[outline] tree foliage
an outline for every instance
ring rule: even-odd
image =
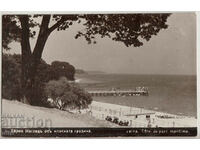
[[[74,80],[74,75],[75,70],[73,66],[67,62],[61,62],[57,61],[52,63],[51,65],[47,64],[42,58],[38,67],[38,73],[35,79],[35,86],[37,90],[31,96],[35,99],[34,104],[37,105],[41,105],[38,103],[42,102],[42,100],[46,98],[46,96],[44,92],[44,88],[46,83],[51,80],[57,80],[61,77],[65,77],[69,80]],[[12,55],[10,54],[3,54],[2,59],[2,97],[8,99],[13,100],[11,99],[19,100],[23,96],[21,92],[21,55],[17,54]],[[65,64],[64,68],[58,66],[61,64]],[[59,65],[54,65],[55,63]]]
[[[54,78],[58,79],[62,76],[65,77],[70,80],[74,80],[75,69],[74,66],[73,66],[67,62],[55,61],[51,63],[51,68],[53,72],[57,72],[57,74],[53,73],[58,76],[55,77]]]
[[[71,26],[77,23],[81,24],[85,28],[77,33],[74,38],[84,37],[88,43],[96,43],[95,37],[99,36],[103,38],[107,37],[115,41],[123,42],[127,46],[132,46],[137,47],[142,46],[144,41],[149,41],[153,35],[157,35],[159,31],[168,27],[166,23],[168,18],[170,14],[165,13],[157,14],[142,14],[136,13],[138,14],[70,14],[66,15],[58,14],[54,15],[48,14],[27,15],[29,14],[19,15],[2,15],[2,45],[4,49],[9,49],[9,44],[13,41],[17,41],[21,43],[21,55],[22,53],[21,62],[21,87],[23,95],[23,101],[27,103],[32,103],[39,88],[38,87],[37,79],[40,75],[38,67],[41,62],[42,54],[47,40],[51,33],[56,30],[60,31],[66,30]],[[34,38],[37,37],[36,43],[33,49],[31,49],[30,38]],[[39,29],[38,33],[36,33],[36,28],[33,27],[38,27]],[[74,70],[71,66],[71,73],[74,74]],[[41,18],[41,23],[37,22],[38,18]],[[71,74],[69,78],[73,79]],[[64,66],[64,64],[59,66]]]
[[[12,56],[8,54],[4,54],[2,57],[2,97],[8,99],[12,100],[13,99],[20,99],[21,97],[21,86],[20,79],[21,71],[21,67],[20,65],[15,58],[17,58],[17,56],[15,55]]]
[[[143,40],[149,41],[152,36],[153,35],[157,35],[157,34],[161,29],[165,29],[169,26],[166,23],[169,14],[106,14],[97,14],[99,15],[93,14],[95,15],[83,15],[83,19],[84,17],[86,21],[84,24],[85,28],[85,32],[79,32],[76,36],[77,39],[80,36],[84,36],[86,40],[90,43],[93,41],[93,43],[96,43],[95,39],[95,35],[99,35],[103,38],[104,37],[108,37],[115,41],[119,41],[124,43],[127,47],[133,45],[134,47],[138,47],[143,45]]]
[[[50,98],[53,99],[54,104],[57,108],[62,109],[80,109],[87,108],[90,103],[91,105],[92,100],[91,96],[85,91],[76,84],[69,84],[68,80],[65,78],[63,77],[56,81],[54,80],[49,81],[46,85],[45,88],[46,95]]]
[[[36,26],[42,27],[40,26],[43,25],[33,20],[36,18],[41,17],[48,16],[49,18],[48,22],[48,26],[46,34],[50,34],[54,30],[60,31],[68,29],[71,26],[76,23],[81,23],[84,27],[84,31],[78,31],[74,38],[77,38],[82,36],[90,43],[96,43],[95,38],[96,35],[100,35],[102,38],[107,37],[113,39],[111,40],[123,42],[127,46],[133,45],[134,47],[143,46],[143,40],[149,41],[152,36],[157,34],[161,29],[165,29],[169,26],[166,23],[168,18],[170,14],[169,13],[153,14],[149,14],[145,13],[137,14],[85,14],[63,15],[58,14],[56,15],[27,15],[30,31],[29,33],[30,37],[35,37],[36,31],[30,29]],[[13,40],[20,41],[21,33],[21,27],[19,19],[21,15],[3,15],[3,26],[2,24],[3,30],[3,47],[8,50],[8,44]],[[50,21],[56,23],[50,27],[49,26],[50,18],[52,18]]]
[[[12,41],[21,42],[21,36],[22,32],[20,31],[22,30],[21,27],[18,15],[3,15],[2,18],[2,47],[7,50],[11,49],[10,48],[9,45]],[[34,30],[30,30],[33,28],[40,25],[35,21],[34,22],[34,18],[30,16],[28,16],[29,20],[29,26],[30,28],[29,33],[29,37],[32,38],[36,35],[36,32]]]

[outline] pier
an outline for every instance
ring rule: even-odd
[[[134,90],[109,90],[111,91],[107,90],[105,90],[99,91],[101,90],[93,91],[88,91],[88,93],[92,96],[147,96],[149,95],[148,88],[142,87],[138,87]]]

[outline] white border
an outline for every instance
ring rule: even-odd
[[[197,72],[197,122],[198,126],[197,124],[198,130],[197,128],[198,132],[198,138],[200,138],[200,79],[199,81],[200,73],[200,59],[199,61],[200,55],[200,42],[199,44],[200,38],[200,12],[196,12],[197,24],[197,48],[196,52]]]
[[[158,139],[165,138],[163,139],[169,138],[173,138],[171,139],[177,138],[181,139],[188,138],[188,139],[195,138],[200,138],[200,120],[198,118],[200,118],[200,110],[198,108],[200,108],[200,99],[199,101],[200,94],[200,90],[199,86],[200,84],[199,77],[200,65],[198,65],[200,60],[197,58],[200,58],[199,47],[200,47],[200,43],[197,41],[200,41],[200,34],[199,36],[200,30],[200,22],[199,24],[200,16],[200,12],[196,12],[196,24],[197,32],[196,36],[197,36],[196,54],[196,58],[197,62],[196,61],[197,74],[197,119],[198,135],[195,137],[131,137],[135,139],[137,138],[142,139],[147,139],[152,138],[150,139],[160,138]],[[70,14],[79,13],[99,13],[99,12],[95,11],[96,12],[88,11],[90,12],[86,11],[82,12],[81,11],[65,12],[67,11],[63,12],[59,11],[60,12],[53,12],[54,11],[49,12],[43,12],[45,11],[42,12],[43,14],[48,13],[46,14],[51,13],[52,15],[52,12],[55,13],[60,13],[67,14],[72,13]],[[12,11],[14,12],[0,12],[0,20],[1,18],[1,14],[7,14],[5,13],[16,14],[20,14],[24,12],[20,11],[17,11],[19,12]],[[29,11],[25,13],[31,14],[35,13],[41,13],[36,11],[33,12]],[[123,11],[123,13],[127,12],[131,13],[135,13],[135,11]],[[107,11],[107,13],[111,13],[117,13],[117,11],[111,12],[112,11]],[[100,13],[105,13],[106,13],[105,11],[101,11]],[[0,52],[0,58],[2,57]],[[1,66],[1,61],[0,60],[0,64]],[[1,67],[0,68],[0,73],[1,71]],[[0,84],[1,82],[1,78],[0,79]],[[0,24],[0,28],[1,30],[1,26]],[[1,38],[0,36],[0,40],[1,42]],[[1,43],[0,41],[0,45],[1,47]],[[1,19],[0,21],[1,23]],[[0,76],[1,77],[1,73]],[[1,98],[1,94],[0,96]],[[1,107],[0,109],[1,111]],[[118,12],[119,14],[119,11]],[[140,12],[141,14],[141,11]]]
[[[165,1],[159,0],[121,0],[121,3],[115,2],[118,0],[101,0],[97,1],[93,0],[69,0],[71,1],[65,0],[47,1],[50,3],[48,3],[44,0],[43,1],[39,0],[27,1],[29,0],[1,0],[0,5],[0,11],[63,11],[192,11],[199,10],[199,0],[169,0]],[[193,149],[199,147],[200,141],[188,140],[182,140],[184,139],[176,140],[138,140],[106,140],[108,139],[100,140],[68,140],[18,140],[4,140],[0,139],[0,147],[3,149],[15,149],[18,147],[22,150],[33,149],[35,150],[35,146],[40,149],[46,149],[50,150],[61,149],[73,149],[84,150],[82,149],[92,150],[96,149],[103,150],[111,149],[120,150],[129,150],[136,149],[142,150],[157,149],[161,150],[178,149],[184,150]],[[198,21],[197,47],[197,57],[200,58],[200,52],[199,54],[200,46],[199,42],[200,40],[200,22],[199,24],[200,16],[200,12],[197,13],[198,18],[197,23]],[[197,90],[198,96],[198,108],[200,108],[200,104],[199,100],[200,92],[199,84],[200,84],[199,78],[200,62],[198,58],[197,61],[197,71],[198,86]],[[198,119],[200,116],[200,112],[198,109]],[[200,125],[200,121],[198,121],[199,126]],[[64,3],[60,2],[64,1]],[[155,1],[159,1],[158,3]],[[200,137],[200,130],[199,135]]]
[[[1,1],[0,10],[3,11],[192,11],[197,10],[199,9],[198,0],[168,0],[164,1],[160,0],[69,0],[71,1],[63,0],[50,1],[48,0],[35,0],[31,1],[25,0],[3,0]]]

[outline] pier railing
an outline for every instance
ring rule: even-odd
[[[142,96],[140,95],[144,96],[148,96],[148,92],[146,91],[88,91],[88,93],[92,96]]]

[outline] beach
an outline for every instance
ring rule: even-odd
[[[197,125],[197,119],[194,117],[190,117],[181,115],[177,115],[156,111],[154,111],[146,109],[134,107],[131,107],[101,102],[93,101],[91,105],[90,104],[91,115],[101,120],[105,120],[105,118],[109,117],[113,119],[117,117],[119,121],[128,122],[129,122],[128,127],[196,127]]]
[[[149,95],[147,96],[140,95],[126,96],[109,96],[101,95],[93,96],[93,102],[90,107],[93,116],[101,120],[105,120],[107,116],[107,118],[117,118],[122,121],[129,122],[129,126],[134,127],[195,127],[197,126],[196,89],[196,76],[182,75],[142,75],[120,74],[103,74],[95,74],[79,75],[78,77],[82,81],[78,83],[88,91],[99,91],[97,92],[106,91],[112,91],[113,88],[117,88],[119,91],[124,90],[133,90],[137,87],[147,87],[149,91]]]

